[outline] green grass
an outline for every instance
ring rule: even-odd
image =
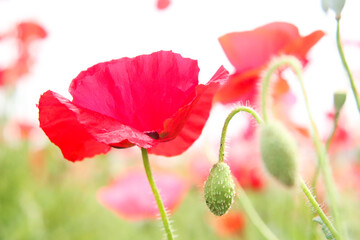
[[[108,183],[110,177],[107,156],[87,160],[82,163],[75,165],[62,159],[58,149],[53,146],[47,147],[43,160],[39,165],[29,160],[29,149],[26,143],[16,147],[0,146],[0,239],[13,240],[21,239],[30,240],[59,240],[74,239],[78,240],[113,239],[164,239],[160,220],[133,222],[120,218],[99,204],[96,199],[97,190]],[[270,183],[268,189],[262,192],[249,192],[249,196],[259,213],[270,228],[280,239],[291,240],[302,240],[311,239],[312,213],[300,191],[294,190],[290,191],[274,183]],[[173,222],[173,226],[178,240],[197,240],[201,239],[212,240],[220,239],[212,226],[210,213],[206,207],[201,191],[193,187],[178,209],[170,218]],[[350,197],[342,212],[347,215],[350,236],[354,239],[359,239],[360,231],[358,227],[359,221],[359,200]],[[232,236],[222,239],[263,239],[254,226],[247,220],[245,231],[242,235]],[[237,201],[232,208],[242,210]],[[319,234],[317,240],[324,239],[317,226]]]

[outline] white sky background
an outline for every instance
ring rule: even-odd
[[[217,39],[228,32],[249,30],[274,21],[285,21],[295,24],[303,36],[319,29],[326,32],[327,36],[318,43],[309,54],[311,62],[305,72],[305,84],[314,109],[321,107],[322,112],[314,114],[317,121],[322,121],[324,111],[331,109],[332,103],[332,94],[337,88],[348,89],[348,99],[346,107],[349,114],[359,120],[349,83],[340,62],[335,44],[335,36],[336,24],[333,14],[326,15],[321,8],[320,0],[173,0],[170,6],[163,11],[156,10],[156,0],[118,0],[114,1],[74,0],[51,1],[47,0],[0,0],[0,32],[4,32],[21,20],[33,20],[44,26],[50,35],[37,46],[38,50],[37,61],[31,73],[18,84],[14,114],[18,118],[24,118],[36,122],[38,111],[35,106],[41,94],[49,89],[71,98],[67,90],[71,81],[81,71],[97,63],[127,56],[131,57],[160,50],[170,50],[199,61],[201,83],[206,83],[222,64],[232,73],[233,68],[227,59]],[[360,41],[360,0],[347,0],[343,13],[341,34],[343,39]],[[346,53],[351,67],[360,73],[360,49],[346,48]],[[0,63],[11,57],[12,52],[8,46],[0,46]],[[300,93],[300,89],[296,82],[291,82],[295,92]],[[223,123],[224,115],[221,120],[212,118],[211,122],[219,122],[220,127]],[[303,116],[303,111],[299,110],[295,116]],[[303,109],[303,103],[300,98],[299,104]]]

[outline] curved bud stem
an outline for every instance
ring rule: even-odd
[[[238,198],[243,208],[247,215],[254,225],[263,236],[267,240],[279,240],[271,231],[262,220],[256,211],[251,202],[244,191],[239,183],[236,183],[238,191],[237,192],[239,196]],[[232,111],[228,116],[225,121],[223,128],[221,137],[221,141],[219,155],[219,162],[223,162],[224,156],[225,141],[227,130],[228,125],[231,119],[239,112],[243,111],[251,114],[260,126],[264,122],[257,112],[253,109],[245,106],[241,106]]]
[[[343,234],[342,225],[337,207],[338,204],[337,193],[332,175],[332,171],[329,162],[324,144],[322,142],[315,123],[312,116],[308,99],[303,81],[302,74],[302,66],[298,59],[294,57],[290,56],[283,56],[276,60],[271,63],[269,67],[263,80],[261,97],[262,95],[262,111],[265,122],[268,120],[267,117],[266,98],[268,91],[269,82],[271,77],[277,68],[287,66],[291,67],[298,79],[301,86],[302,91],[306,107],[312,130],[312,137],[315,148],[317,153],[318,163],[323,174],[327,193],[327,195],[329,198],[329,205],[334,221],[335,225],[339,231],[341,236]]]
[[[248,113],[252,115],[257,122],[258,124],[262,124],[264,122],[259,115],[255,110],[249,107],[245,106],[241,106],[233,110],[228,116],[225,121],[222,132],[220,145],[219,156],[219,162],[223,162],[224,157],[225,143],[226,136],[228,125],[231,119],[239,112],[243,111]]]
[[[143,161],[144,166],[147,177],[154,196],[158,207],[163,224],[167,238],[168,240],[172,240],[174,239],[168,217],[163,203],[160,195],[153,178],[148,157],[147,150],[143,148],[141,148],[142,155]]]

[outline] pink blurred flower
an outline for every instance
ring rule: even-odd
[[[120,176],[109,185],[100,189],[98,193],[98,199],[102,205],[119,215],[129,220],[140,220],[144,219],[155,218],[159,216],[159,211],[156,205],[155,199],[153,195],[145,173],[142,169],[127,172]],[[165,208],[172,213],[180,203],[186,194],[189,188],[189,184],[182,178],[174,174],[166,173],[154,172],[153,175],[163,201]]]
[[[157,7],[159,10],[163,10],[165,9],[170,5],[171,1],[169,0],[157,0]]]

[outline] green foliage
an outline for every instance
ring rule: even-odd
[[[87,159],[80,163],[70,163],[62,158],[58,149],[53,146],[47,148],[41,163],[31,160],[31,150],[24,144],[16,148],[0,145],[0,239],[13,240],[55,240],[74,239],[78,240],[123,239],[141,240],[146,239],[162,239],[164,235],[159,220],[133,222],[120,218],[100,205],[96,199],[96,191],[110,181],[108,156],[94,159]],[[288,191],[275,184],[270,184],[267,190],[259,192],[247,192],[256,209],[264,221],[280,239],[303,240],[311,239],[311,230],[315,223],[311,221],[312,213],[308,208],[301,192]],[[218,235],[214,227],[214,219],[224,218],[214,216],[209,212],[199,188],[192,188],[175,213],[169,215],[178,240],[212,240],[225,239],[229,240],[242,239],[246,240],[263,239],[263,237],[247,218],[242,234],[224,236]],[[359,200],[353,198],[351,202],[348,197],[343,196],[345,209],[343,213],[345,219],[349,219],[349,231],[351,239],[358,239],[360,235],[357,217],[360,213],[358,208]],[[235,202],[232,206],[232,210],[241,211],[240,205]],[[322,234],[318,234],[318,240],[320,240]]]

